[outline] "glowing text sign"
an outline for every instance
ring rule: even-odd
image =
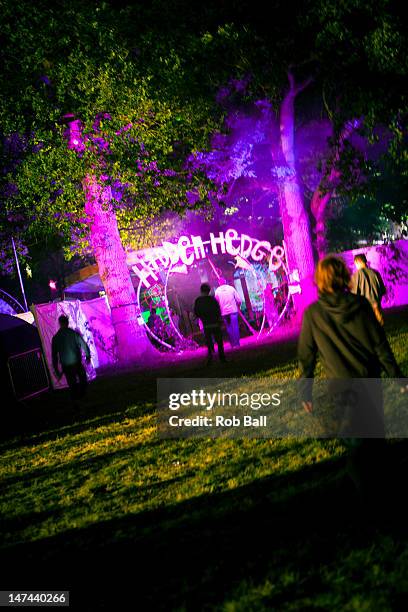
[[[209,239],[205,241],[199,236],[192,235],[188,236],[184,235],[180,237],[176,243],[163,241],[161,246],[144,251],[142,256],[138,253],[131,254],[128,259],[134,272],[145,287],[149,288],[152,281],[157,282],[159,269],[166,269],[171,266],[181,265],[190,267],[195,261],[205,259],[210,251],[212,255],[226,254],[246,260],[250,258],[255,262],[259,262],[269,257],[269,270],[276,271],[281,267],[284,256],[284,248],[279,245],[273,246],[267,241],[260,241],[244,234],[240,234],[232,228],[217,234],[211,233]]]

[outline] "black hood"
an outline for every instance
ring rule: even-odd
[[[331,317],[340,322],[345,323],[353,319],[361,307],[361,298],[353,294],[346,292],[341,293],[325,294],[319,294],[319,302],[321,306]]]

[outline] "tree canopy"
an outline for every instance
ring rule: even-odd
[[[3,146],[4,171],[3,178],[3,227],[17,211],[31,240],[41,241],[49,234],[59,234],[62,243],[77,252],[86,246],[86,224],[84,218],[82,180],[91,171],[110,187],[123,240],[130,243],[135,237],[150,241],[153,221],[164,209],[180,211],[192,202],[188,195],[194,192],[196,204],[205,198],[206,182],[183,167],[185,152],[193,148],[206,146],[208,135],[214,128],[216,118],[210,107],[209,99],[169,96],[152,87],[152,65],[149,72],[140,66],[135,50],[125,45],[117,27],[118,17],[106,5],[89,7],[77,2],[65,2],[55,8],[20,1],[16,10],[10,2],[4,7],[3,56],[7,80],[1,95],[1,116],[4,133]],[[78,120],[78,138],[69,140],[69,124]],[[13,141],[19,143],[18,150],[10,153]]]
[[[4,145],[4,165],[2,195],[2,231],[7,234],[17,216],[22,232],[37,242],[52,234],[75,253],[86,247],[81,181],[91,168],[111,187],[123,240],[128,243],[143,235],[148,240],[153,221],[164,209],[182,211],[187,205],[206,206],[209,185],[200,174],[189,172],[184,163],[190,152],[208,149],[210,134],[222,128],[222,120],[237,100],[230,96],[228,108],[221,104],[224,86],[247,79],[243,103],[267,98],[276,113],[288,87],[287,73],[290,68],[300,80],[311,76],[312,82],[297,101],[297,125],[319,118],[331,120],[333,131],[324,170],[329,177],[332,165],[339,165],[341,178],[335,188],[340,192],[346,187],[348,201],[359,200],[363,189],[372,199],[381,196],[387,216],[398,221],[406,216],[406,186],[408,167],[406,122],[407,24],[400,2],[352,0],[345,2],[310,0],[303,2],[275,0],[268,4],[269,19],[260,4],[231,0],[194,4],[181,0],[169,2],[81,2],[74,0],[55,3],[2,0],[1,58],[5,77],[0,96],[0,118],[4,137],[20,137],[19,159],[10,163],[8,144]],[[351,141],[338,148],[345,122],[360,119],[359,132],[375,141],[378,124],[386,127],[390,136],[386,158],[380,162],[357,155]],[[80,120],[85,142],[84,150],[67,149],[65,116]],[[357,164],[365,180],[353,183],[353,168]],[[397,177],[401,189],[389,189],[389,176]]]

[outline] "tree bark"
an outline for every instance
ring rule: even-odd
[[[280,127],[281,147],[286,166],[285,176],[283,180],[283,191],[281,200],[281,210],[284,238],[286,246],[289,271],[298,270],[300,279],[301,293],[293,295],[297,316],[301,316],[302,311],[316,298],[316,290],[313,282],[314,262],[311,230],[296,169],[294,139],[295,120],[294,109],[294,104],[297,94],[305,88],[312,81],[310,80],[296,86],[293,76],[289,73],[290,87],[282,102],[280,116]]]
[[[90,231],[90,242],[111,310],[112,322],[116,333],[119,361],[126,363],[136,362],[146,359],[146,355],[155,352],[138,320],[141,315],[137,302],[135,291],[126,262],[126,255],[120,237],[115,213],[111,206],[109,194],[98,182],[95,176],[89,175],[82,181],[85,194],[85,211],[87,215]]]

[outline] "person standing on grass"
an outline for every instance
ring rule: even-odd
[[[390,378],[404,378],[396,362],[383,328],[379,323],[368,300],[364,296],[352,294],[349,290],[350,274],[343,260],[334,256],[328,256],[318,262],[315,274],[315,280],[319,293],[319,299],[305,310],[298,345],[298,358],[301,375],[300,388],[302,405],[307,412],[313,413],[312,393],[314,372],[318,355],[328,380],[328,392],[334,408],[335,433],[352,448],[349,468],[360,491],[373,484],[370,479],[377,478],[383,466],[384,440],[369,440],[361,438],[385,438],[384,419],[380,376],[383,369]]]
[[[311,397],[312,385],[317,356],[318,354],[328,379],[371,378],[379,378],[383,369],[390,378],[403,378],[403,374],[397,364],[383,329],[377,320],[368,300],[360,295],[355,295],[349,291],[350,273],[341,257],[328,256],[318,262],[315,274],[315,281],[318,287],[319,299],[305,310],[298,345],[298,356],[301,374],[305,381],[303,386],[305,409],[311,411],[312,407]],[[351,415],[356,427],[358,418],[363,418],[362,414]],[[370,427],[370,422],[365,422],[366,427]],[[381,427],[375,433],[382,433]]]
[[[375,315],[380,324],[384,325],[383,311],[381,305],[382,298],[386,293],[386,289],[382,278],[379,272],[368,267],[366,256],[363,254],[358,254],[354,257],[354,261],[357,271],[351,276],[350,290],[355,294],[364,296],[370,303],[373,309]]]
[[[82,351],[84,351],[86,358],[86,362],[89,363],[91,358],[89,347],[80,334],[69,327],[69,320],[66,315],[62,315],[58,318],[60,329],[52,338],[52,361],[55,374],[59,380],[64,374],[71,393],[71,398],[75,402],[85,396],[87,384],[87,375],[82,360]],[[62,371],[58,368],[60,363]]]
[[[230,342],[231,347],[240,347],[239,321],[239,307],[241,303],[241,299],[238,293],[234,287],[228,284],[224,278],[220,278],[218,287],[215,291],[215,297],[219,304],[221,310],[221,314],[224,320]]]
[[[194,308],[194,312],[196,316],[202,323],[205,340],[208,351],[207,366],[212,363],[214,351],[214,340],[217,344],[218,348],[218,355],[221,362],[226,362],[222,337],[221,322],[221,310],[218,302],[215,297],[210,295],[211,288],[207,283],[203,283],[200,288],[201,294],[195,301]]]

